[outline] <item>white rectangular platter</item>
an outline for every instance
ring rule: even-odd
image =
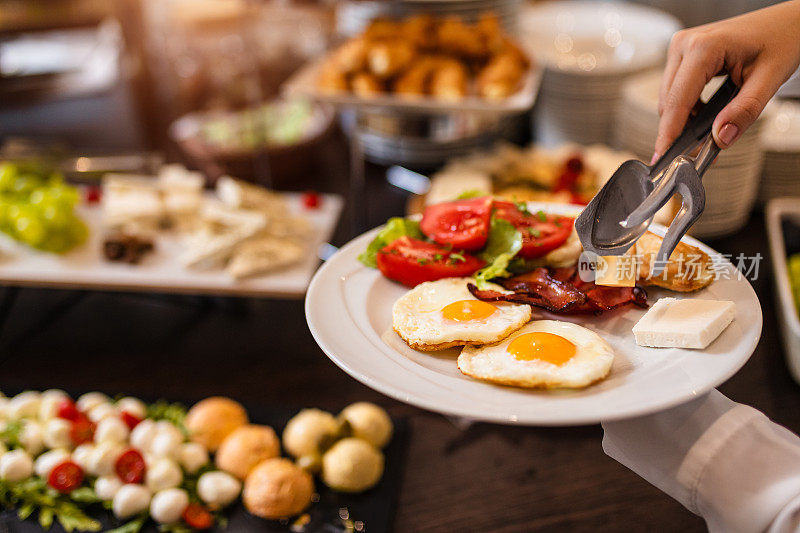
[[[103,257],[102,244],[105,233],[102,226],[102,214],[100,205],[80,205],[78,212],[89,228],[89,237],[86,243],[64,255],[51,254],[31,249],[0,233],[0,285],[146,292],[224,295],[275,298],[302,298],[319,263],[317,252],[320,246],[330,239],[336,227],[343,205],[342,197],[322,194],[320,207],[313,209],[303,208],[299,193],[285,193],[291,213],[301,215],[309,219],[313,227],[312,237],[308,243],[307,255],[302,262],[282,270],[245,280],[234,280],[221,268],[203,270],[186,268],[181,261],[183,247],[176,236],[167,234],[159,235],[155,241],[155,251],[145,256],[139,264],[133,265],[108,261]]]

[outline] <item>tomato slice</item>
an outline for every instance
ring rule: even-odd
[[[115,471],[120,480],[127,484],[134,483],[142,483],[145,477],[146,469],[146,465],[143,457],[141,453],[134,449],[128,449],[119,456],[115,464]]]
[[[77,420],[81,415],[74,401],[68,398],[63,398],[57,405],[57,417],[68,420],[73,421]]]
[[[72,420],[72,424],[70,430],[70,435],[71,439],[76,446],[79,445],[92,442],[94,437],[95,424],[91,422],[85,414],[79,413],[76,419]]]
[[[425,208],[420,225],[421,232],[439,244],[450,245],[455,249],[468,250],[477,250],[483,247],[487,242],[491,214],[492,198],[486,197],[448,202],[431,205]]]
[[[410,287],[414,287],[420,283],[450,277],[458,277],[469,276],[484,266],[486,262],[465,252],[457,252],[435,244],[422,241],[405,236],[399,238],[379,251],[376,258],[378,268],[387,278],[392,279]]]
[[[69,493],[81,486],[84,479],[84,473],[81,467],[72,461],[65,461],[55,466],[49,474],[47,482],[52,488],[64,494]]]
[[[211,513],[201,504],[196,502],[194,503],[190,503],[184,511],[182,516],[184,521],[191,527],[198,530],[208,529],[214,525],[214,519]]]
[[[540,212],[534,213],[528,213],[521,210],[513,202],[498,201],[494,202],[494,215],[506,220],[513,224],[522,234],[523,244],[518,256],[528,259],[541,257],[564,244],[572,231],[574,222],[573,218]]]
[[[122,411],[120,416],[122,420],[127,426],[131,431],[143,420],[138,417],[126,411]]]

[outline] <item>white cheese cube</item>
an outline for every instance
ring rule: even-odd
[[[692,299],[660,298],[633,327],[636,343],[641,346],[656,347],[669,347],[703,349],[713,342],[730,323],[735,315],[735,303],[727,301]]]
[[[638,266],[634,257],[631,249],[622,256],[599,256],[597,260],[595,285],[604,286],[634,287],[638,274]]]

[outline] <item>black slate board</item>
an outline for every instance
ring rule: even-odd
[[[340,515],[340,509],[346,509],[350,520],[363,522],[363,532],[376,533],[391,532],[409,433],[408,425],[404,419],[394,419],[395,433],[389,445],[384,451],[386,460],[384,476],[376,487],[364,493],[358,494],[338,493],[327,488],[319,479],[314,479],[319,499],[307,511],[312,521],[300,531],[311,533],[333,533],[345,531]],[[213,529],[208,531],[216,533],[261,532],[276,533],[290,532],[291,521],[267,521],[253,516],[246,512],[240,502],[227,510],[229,521],[227,529]],[[0,533],[32,533],[43,531],[34,517],[23,522],[18,519],[14,510],[4,510],[0,515]],[[286,423],[298,410],[248,410],[253,423],[271,425],[280,436]],[[93,516],[102,522],[104,531],[121,525],[108,513],[101,510]],[[151,521],[142,533],[157,533],[158,529]],[[49,531],[53,533],[66,533],[57,523]]]

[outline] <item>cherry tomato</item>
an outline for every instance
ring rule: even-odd
[[[571,156],[566,162],[565,166],[567,170],[580,175],[584,168],[583,158],[578,154]]]
[[[561,246],[567,239],[572,231],[574,219],[562,216],[546,214],[542,212],[528,213],[521,210],[513,202],[497,201],[494,203],[495,215],[512,223],[521,233],[523,240],[523,245],[518,255],[526,259],[538,258]]]
[[[78,417],[74,420],[72,420],[72,425],[70,429],[70,435],[71,439],[76,446],[79,445],[92,442],[94,437],[95,424],[90,421],[86,415],[79,413]]]
[[[214,525],[214,519],[211,513],[200,503],[191,503],[184,511],[182,516],[184,521],[192,528],[200,530],[208,529]]]
[[[146,469],[146,465],[143,457],[141,453],[134,449],[129,449],[120,455],[115,464],[115,471],[121,481],[126,484],[133,483],[142,483],[145,477]]]
[[[57,406],[57,417],[68,420],[73,421],[77,420],[81,415],[74,401],[68,398],[63,398],[65,399],[60,400]]]
[[[310,209],[315,209],[319,207],[321,203],[321,199],[318,193],[311,191],[305,191],[302,196],[302,202],[305,208]]]
[[[69,493],[81,486],[84,479],[84,473],[80,466],[71,461],[64,461],[53,468],[50,473],[47,482],[52,488],[62,493]]]
[[[492,202],[492,197],[487,197],[439,203],[426,207],[420,224],[420,228],[424,234],[436,242],[443,245],[450,245],[454,248],[465,250],[478,250],[484,246],[488,237]]]
[[[122,411],[120,416],[123,422],[127,425],[130,430],[133,430],[142,420],[142,419],[126,411]]]
[[[92,204],[99,203],[101,199],[102,195],[101,188],[97,186],[90,186],[86,188],[85,194],[86,202]]]
[[[469,276],[484,266],[486,262],[465,252],[457,252],[435,244],[422,241],[405,236],[396,240],[379,251],[376,258],[378,268],[387,278],[392,279],[410,287],[414,287],[420,283],[448,277],[458,277]]]

